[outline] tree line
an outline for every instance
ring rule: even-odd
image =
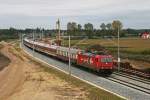
[[[99,29],[95,29],[92,23],[87,23],[83,25],[79,24],[75,22],[68,22],[67,25],[67,29],[65,30],[61,30],[61,33],[63,33],[63,35],[80,36],[87,36],[88,38],[111,37],[115,37],[117,36],[117,32],[119,29],[120,33],[120,36],[123,37],[139,36],[139,33],[141,33],[145,31],[145,30],[150,31],[150,29],[133,29],[127,28],[129,29],[123,29],[123,24],[122,22],[118,20],[115,20],[111,23],[101,23],[101,25],[99,25]],[[54,29],[49,30],[51,29],[38,28],[32,29],[33,28],[20,29],[16,29],[12,27],[8,28],[10,29],[0,29],[0,40],[11,39],[15,39],[19,38],[20,33],[28,34],[31,33],[35,32],[36,34],[40,34],[42,31],[45,37],[52,36],[56,36],[57,31],[58,30]]]
[[[83,36],[85,35],[89,37],[90,38],[92,38],[94,36],[116,36],[117,31],[119,30],[121,32],[121,36],[122,36],[124,35],[122,29],[123,25],[121,21],[117,20],[116,20],[111,23],[106,23],[108,24],[102,23],[99,27],[101,28],[99,29],[94,29],[94,27],[92,23],[87,23],[82,26],[81,24],[77,24],[76,22],[68,22],[67,27],[67,35],[73,35],[73,36],[77,35],[82,36],[83,34]]]

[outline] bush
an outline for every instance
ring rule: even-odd
[[[150,50],[145,50],[141,52],[141,54],[146,55],[150,55]]]

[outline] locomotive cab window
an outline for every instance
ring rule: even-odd
[[[102,57],[101,62],[112,62],[112,58],[103,58]]]

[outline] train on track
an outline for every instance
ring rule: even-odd
[[[33,40],[28,38],[24,38],[23,40],[23,44],[28,47],[36,50],[37,51],[47,54],[51,56],[53,56],[61,60],[65,61],[69,61],[69,55],[70,57],[71,63],[73,63],[82,67],[86,67],[97,72],[102,75],[111,75],[114,69],[113,58],[111,55],[101,55],[93,53],[85,52],[85,51],[80,49],[72,48],[68,49],[70,48],[55,45],[51,45],[46,43],[44,43],[37,41],[33,41]]]

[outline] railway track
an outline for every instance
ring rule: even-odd
[[[120,68],[121,71],[131,74],[139,76],[145,78],[150,79],[150,73],[141,71],[134,69],[124,68]]]
[[[106,77],[108,78],[105,78],[109,80],[120,84],[131,88],[145,93],[150,95],[150,87],[148,87],[136,84],[136,82],[134,83],[130,81],[119,78],[113,76],[111,77]],[[147,85],[148,85],[148,84],[147,83]]]
[[[124,77],[137,81],[141,82],[145,84],[150,84],[150,80],[149,79],[145,79],[145,78],[134,75],[122,72],[116,72],[118,71],[114,72],[113,73],[113,74]]]

